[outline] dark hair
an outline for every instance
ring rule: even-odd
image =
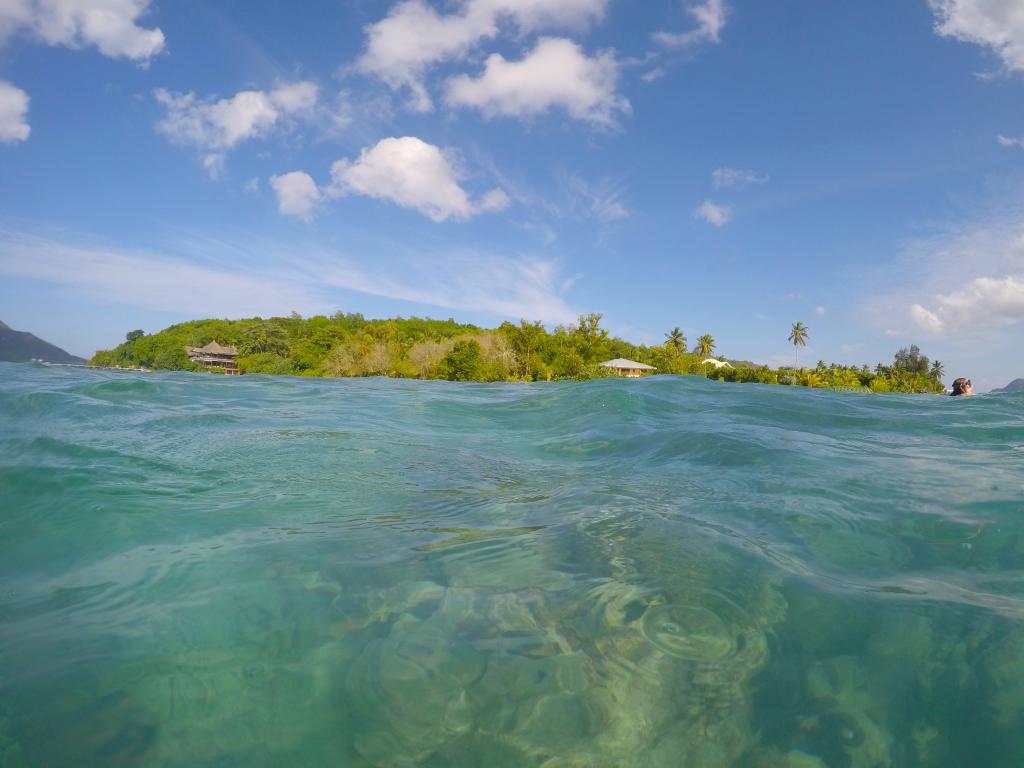
[[[956,379],[953,383],[952,388],[952,396],[964,395],[964,388],[971,387],[971,383],[970,379],[961,377]]]

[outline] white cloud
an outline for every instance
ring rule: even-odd
[[[694,212],[694,217],[702,220],[716,227],[721,227],[728,223],[735,217],[732,208],[728,206],[716,204],[709,200],[705,200]]]
[[[603,51],[592,58],[586,56],[577,44],[565,38],[541,38],[533,50],[520,61],[509,61],[499,54],[493,54],[487,58],[484,72],[476,79],[464,74],[448,80],[445,99],[451,107],[475,107],[488,116],[530,117],[554,109],[564,109],[573,118],[604,126],[612,126],[618,113],[629,112],[629,102],[616,95],[620,67],[611,53]]]
[[[485,193],[481,200],[479,206],[481,210],[489,212],[497,212],[503,210],[509,206],[510,200],[506,192],[499,188],[495,188]]]
[[[25,92],[8,82],[0,80],[0,143],[15,143],[26,140],[30,134],[30,127],[27,121],[29,98]]]
[[[1001,59],[1006,69],[1010,71],[1024,71],[1024,5],[1018,0],[928,0],[936,16],[936,32],[941,35],[991,48]]]
[[[823,306],[817,306],[814,311],[817,316],[823,316],[827,314],[827,309]]]
[[[577,319],[579,312],[569,307],[563,296],[565,282],[561,279],[555,261],[530,258],[508,258],[487,253],[470,253],[423,255],[402,263],[399,277],[381,273],[369,273],[354,263],[317,264],[314,268],[316,277],[323,284],[383,297],[454,310],[472,311],[510,319],[524,318],[553,323],[567,323]]]
[[[433,107],[423,79],[427,70],[441,61],[462,58],[480,42],[498,36],[503,21],[512,23],[521,33],[555,27],[579,27],[604,15],[607,0],[462,0],[456,13],[442,14],[422,0],[406,0],[397,4],[384,19],[366,27],[367,47],[355,66],[361,71],[378,77],[393,89],[408,88],[412,95],[411,106],[418,111],[427,111]]]
[[[311,221],[313,210],[322,198],[322,194],[311,176],[303,172],[296,171],[277,176],[272,176],[268,181],[277,195],[279,211],[282,215],[291,216],[307,221]]]
[[[113,58],[125,58],[145,63],[164,48],[165,39],[160,28],[148,29],[138,26],[138,18],[149,11],[149,0],[1,0],[0,5],[0,42],[17,31],[25,30],[37,39],[47,44],[79,48],[94,46],[104,55]]]
[[[608,178],[592,183],[574,174],[562,173],[558,176],[569,198],[569,211],[558,211],[559,216],[572,215],[580,215],[607,223],[629,218],[631,213],[623,201],[624,185]]]
[[[220,266],[245,253],[245,264],[213,267],[169,255],[69,244],[34,235],[0,230],[0,276],[37,280],[72,288],[80,298],[105,303],[116,303],[196,317],[234,317],[283,315],[293,310],[311,313],[332,311],[339,303],[338,291],[345,290],[454,311],[470,311],[507,319],[531,318],[553,323],[571,323],[580,313],[567,304],[557,263],[535,258],[510,258],[486,252],[422,253],[368,269],[365,257],[356,262],[336,252],[304,252],[290,244],[288,264],[274,267],[276,255],[285,250],[282,244],[255,243],[217,243],[210,253],[190,242],[186,248],[193,257],[197,254]]]
[[[474,204],[459,183],[459,172],[442,150],[415,137],[385,138],[374,146],[363,150],[355,161],[343,159],[335,162],[331,169],[332,183],[328,191],[333,196],[355,193],[379,199],[387,199],[403,207],[415,209],[438,223],[448,219],[465,220],[481,210],[498,210],[509,202],[502,190],[490,190],[479,205]]]
[[[935,295],[933,304],[934,311],[917,304],[912,305],[910,309],[911,319],[920,330],[932,333],[948,332],[953,333],[970,329],[978,329],[1024,323],[1024,276],[1010,275],[1002,278],[978,277],[950,293]]]
[[[716,44],[720,42],[721,33],[725,26],[729,10],[724,0],[706,0],[702,3],[688,4],[685,8],[686,12],[692,19],[695,25],[693,29],[683,33],[674,33],[662,31],[655,32],[653,36],[655,42],[667,48],[684,49],[692,48],[704,44]]]
[[[931,333],[937,333],[941,331],[943,327],[943,322],[937,315],[918,304],[913,304],[909,311],[911,319],[916,327],[924,331]]]
[[[1014,137],[1009,137],[1001,135],[997,135],[997,140],[1000,145],[1006,147],[1011,147],[1024,148],[1024,136]]]
[[[314,83],[302,81],[282,85],[271,91],[243,91],[224,99],[200,99],[192,93],[174,93],[161,88],[154,92],[155,98],[166,109],[166,114],[157,124],[157,130],[172,142],[181,145],[191,145],[205,151],[202,160],[203,167],[215,178],[223,171],[224,153],[246,140],[267,135],[273,129],[294,117],[311,113],[317,103],[318,87]]]
[[[769,180],[769,176],[759,174],[751,170],[726,167],[719,167],[712,172],[712,182],[715,189],[730,188],[740,189],[755,184],[766,184]]]
[[[71,245],[41,237],[0,231],[0,275],[38,280],[71,287],[79,294],[100,302],[125,304],[193,316],[236,317],[287,313],[294,309],[326,311],[328,305],[317,298],[314,288],[283,275],[255,276],[247,267],[239,270],[217,269],[166,256],[104,248]]]

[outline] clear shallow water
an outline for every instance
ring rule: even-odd
[[[989,395],[967,399],[847,394],[668,377],[540,385],[464,385],[386,380],[335,380],[126,373],[0,363],[0,766],[673,766],[783,768],[910,766],[1019,766],[1024,755],[1024,397]]]

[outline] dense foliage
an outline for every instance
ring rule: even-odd
[[[188,360],[185,346],[202,346],[212,341],[239,348],[238,368],[247,373],[319,376],[382,376],[449,379],[459,381],[527,381],[589,378],[614,375],[614,371],[597,366],[603,360],[622,357],[653,365],[659,373],[704,375],[719,380],[884,391],[941,391],[941,364],[931,365],[915,346],[897,353],[893,365],[874,369],[819,365],[811,370],[784,369],[774,370],[739,361],[718,369],[704,360],[715,350],[715,338],[704,333],[688,353],[685,337],[679,327],[666,334],[665,345],[639,346],[611,336],[600,324],[601,314],[582,315],[576,324],[558,326],[551,332],[539,322],[504,323],[494,330],[467,324],[414,317],[369,321],[359,314],[339,313],[329,316],[231,320],[198,320],[175,325],[152,335],[129,334],[130,338],[115,349],[97,352],[89,364],[96,366],[183,370],[204,370]]]

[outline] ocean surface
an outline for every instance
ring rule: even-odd
[[[310,766],[616,768],[623,766],[778,768],[992,767],[1024,765],[1024,396],[997,395],[968,398],[860,394],[671,377],[532,385],[152,374],[0,363],[0,766]]]

